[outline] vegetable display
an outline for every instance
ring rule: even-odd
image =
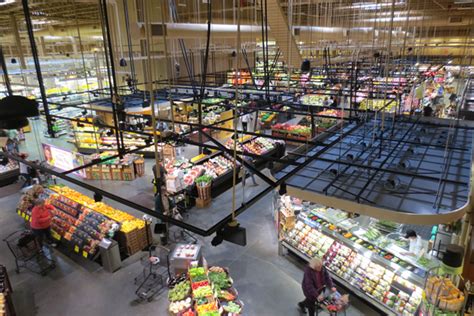
[[[196,265],[189,268],[187,276],[188,280],[183,276],[184,281],[177,283],[174,288],[170,289],[168,296],[170,302],[169,307],[170,314],[178,316],[211,316],[230,315],[235,316],[241,313],[243,305],[240,301],[236,301],[238,294],[236,290],[232,288],[232,280],[228,274],[228,270],[221,267],[215,266],[208,269]]]
[[[169,300],[172,302],[180,301],[184,299],[189,295],[191,288],[190,282],[188,281],[184,281],[182,282],[177,284],[174,288],[169,291],[168,296]]]

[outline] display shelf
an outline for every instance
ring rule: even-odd
[[[366,241],[368,243],[373,247],[373,249],[369,249],[354,241],[350,239],[345,238],[342,233],[339,233],[334,230],[329,229],[323,225],[319,225],[315,222],[301,216],[301,213],[298,217],[298,219],[304,222],[308,225],[323,232],[325,234],[334,238],[343,243],[350,248],[355,249],[358,251],[364,251],[366,256],[375,262],[387,268],[397,271],[403,270],[402,272],[404,277],[419,286],[423,286],[424,282],[423,277],[416,274],[411,271],[407,270],[403,266],[386,259],[383,257],[388,254],[384,254],[384,256],[377,254],[379,253],[374,252],[378,247],[373,244],[372,242]]]
[[[397,315],[393,310],[382,304],[374,298],[366,293],[363,292],[358,289],[352,284],[348,282],[344,279],[340,277],[332,271],[328,269],[331,276],[337,283],[348,289],[354,294],[360,298],[368,302],[379,310],[383,312],[388,315]],[[281,241],[281,245],[295,254],[299,257],[307,262],[311,261],[311,257],[300,251],[285,241]]]
[[[13,291],[6,268],[2,265],[0,265],[0,316],[12,316],[16,315],[14,306],[13,304],[12,295],[11,295]]]
[[[243,315],[244,304],[238,299],[238,292],[233,286],[233,282],[228,269],[216,266],[212,266],[208,269],[193,263],[187,267],[187,273],[168,291],[169,306],[168,310],[170,315],[191,316],[205,315],[214,316],[225,315],[232,316]],[[184,259],[185,263],[189,259]]]

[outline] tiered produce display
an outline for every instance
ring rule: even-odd
[[[182,277],[174,287],[170,289],[168,296],[170,302],[169,309],[170,314],[184,316],[218,316],[223,315],[234,316],[241,315],[244,304],[238,301],[238,292],[232,286],[233,282],[229,274],[228,270],[218,266],[210,267],[207,271],[204,267],[194,266],[189,268],[187,275]]]
[[[272,131],[272,135],[277,136],[285,137],[289,139],[308,140],[311,136],[311,128],[307,126],[296,124],[281,123],[277,123],[271,127]]]
[[[360,103],[359,111],[360,110],[368,110],[377,111],[382,109],[382,107],[385,112],[391,112],[395,110],[398,106],[398,101],[394,100],[393,101],[389,99],[385,100],[381,99],[363,99]],[[392,102],[389,104],[387,103]]]
[[[2,177],[7,173],[14,171],[15,171],[19,172],[19,168],[17,163],[14,161],[10,161],[5,165],[1,165],[0,163],[0,177]]]
[[[346,212],[320,206],[304,203],[296,199],[285,196],[282,201],[279,213],[280,231],[280,236],[283,246],[307,260],[315,256],[322,258],[325,265],[333,275],[335,279],[385,312],[400,315],[413,315],[421,302],[424,270],[412,264],[379,246],[378,241],[382,239],[382,234],[377,227],[389,230],[397,229],[392,222],[378,221],[373,221],[370,227],[362,234],[357,222],[350,218]],[[300,213],[295,215],[295,209]]]
[[[167,172],[167,189],[171,192],[176,192],[194,185],[196,178],[197,178],[203,175],[207,175],[215,179],[222,176],[232,170],[233,166],[233,162],[224,155],[218,155],[201,162],[199,159],[197,163],[193,163],[186,159],[169,159],[165,161],[164,167]]]
[[[96,253],[98,249],[99,242],[105,237],[112,237],[115,235],[127,255],[135,253],[147,246],[145,222],[129,214],[111,207],[101,202],[96,202],[92,199],[72,189],[65,186],[54,185],[45,190],[43,195],[47,197],[49,203],[55,207],[53,212],[52,227],[52,234],[55,239],[65,242],[72,247],[74,251],[87,258]],[[28,221],[31,219],[31,212],[33,199],[28,192],[22,198],[18,207],[18,214]],[[115,234],[117,228],[121,229]]]
[[[11,316],[16,315],[15,312],[11,295],[13,291],[8,277],[7,270],[4,266],[0,265],[0,316]]]
[[[236,147],[237,151],[251,153],[257,155],[263,155],[267,154],[271,151],[276,148],[276,141],[266,138],[261,137],[257,137],[243,142],[238,143]],[[234,146],[233,139],[228,139],[225,145],[228,148],[233,150]]]

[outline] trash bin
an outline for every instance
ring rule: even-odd
[[[106,271],[110,272],[114,272],[121,268],[121,261],[118,243],[114,240],[103,239],[99,244],[100,253],[103,267]]]

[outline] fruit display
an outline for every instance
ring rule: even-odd
[[[236,147],[236,150],[242,152],[248,152],[257,155],[264,155],[268,153],[276,147],[276,141],[268,138],[258,137],[248,140],[240,140]],[[234,148],[234,144],[233,139],[228,139],[225,145],[227,148],[233,150]]]
[[[176,302],[184,300],[187,296],[189,296],[191,289],[191,285],[189,281],[182,281],[174,286],[174,288],[170,289],[169,293],[168,294],[168,299],[172,302]]]
[[[236,290],[232,288],[232,281],[228,274],[228,270],[221,267],[215,266],[208,269],[194,264],[188,270],[187,277],[188,279],[181,282],[171,289],[168,295],[170,303],[169,310],[171,314],[176,315],[218,316],[223,315],[240,315],[243,305],[241,302],[236,301],[238,295]]]
[[[121,211],[109,206],[102,202],[96,202],[92,199],[70,188],[65,186],[54,185],[49,188],[63,197],[59,199],[66,199],[79,204],[83,207],[87,208],[93,211],[104,215],[108,218],[116,222],[120,223],[120,231],[126,233],[130,232],[135,229],[143,229],[145,226],[145,222],[141,219],[139,219],[125,212]]]
[[[193,158],[190,162],[186,159],[165,159],[164,167],[167,172],[167,189],[171,192],[175,192],[188,187],[194,185],[197,178],[203,175],[207,175],[215,179],[223,175],[233,169],[233,161],[222,154],[211,157],[203,162],[199,161],[207,157],[204,155],[199,155],[198,159]]]
[[[328,98],[328,96],[322,95],[316,95],[309,94],[302,96],[300,99],[301,104],[305,105],[318,106],[323,106],[324,99],[327,98]]]
[[[169,306],[169,311],[175,314],[180,313],[178,312],[184,311],[190,308],[191,306],[191,299],[189,296],[187,299],[179,301],[171,302]]]
[[[359,111],[360,110],[370,110],[377,111],[381,109],[385,106],[384,111],[389,112],[390,112],[396,109],[398,105],[398,101],[387,99],[388,100],[378,99],[363,99],[360,103]],[[391,105],[386,106],[390,101],[393,101],[389,104]]]
[[[285,134],[290,134],[294,135],[307,137],[311,135],[311,128],[306,126],[296,124],[296,125],[285,123],[277,123],[271,127],[272,131],[273,131]]]
[[[96,253],[101,239],[113,236],[118,226],[117,222],[90,208],[82,204],[52,190],[46,189],[37,185],[22,195],[18,208],[18,213],[27,221],[31,219],[32,201],[38,197],[44,198],[48,204],[55,206],[51,212],[53,216],[51,222],[52,234],[55,239],[63,241],[69,245],[74,247],[74,251],[81,254],[86,258]],[[79,193],[74,191],[70,194],[79,199]],[[61,191],[67,192],[66,188]]]
[[[3,173],[9,172],[14,170],[18,170],[19,169],[18,165],[15,161],[9,160],[7,164],[5,165],[0,164],[0,176]]]
[[[243,148],[245,152],[249,152],[256,155],[264,155],[271,151],[271,150],[275,149],[276,143],[275,141],[268,138],[257,137],[243,144],[242,145],[242,149]]]

